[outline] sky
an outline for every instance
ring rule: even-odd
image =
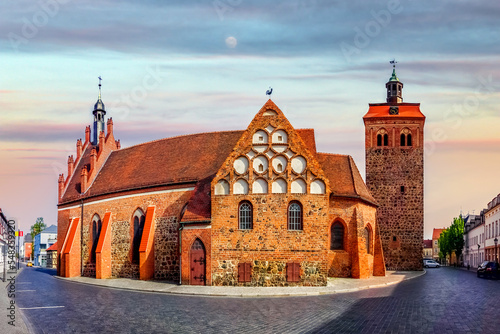
[[[85,126],[91,124],[93,106],[98,96],[98,76],[102,77],[102,97],[108,116],[113,118],[115,136],[124,147],[152,140],[191,133],[245,129],[267,99],[265,91],[273,87],[272,98],[295,128],[315,128],[317,151],[352,155],[363,177],[365,173],[363,115],[368,111],[368,104],[385,102],[385,84],[391,76],[390,60],[397,59],[397,76],[404,83],[403,96],[405,102],[419,102],[426,117],[425,134],[425,238],[431,238],[433,228],[446,227],[461,213],[479,213],[500,191],[498,172],[500,161],[500,1],[399,1],[253,0],[138,1],[42,0],[2,0],[0,7],[0,206],[6,215],[17,219],[21,229],[26,230],[41,216],[48,226],[57,222],[57,180],[60,173],[67,173],[67,156],[76,154],[76,140],[84,137]]]

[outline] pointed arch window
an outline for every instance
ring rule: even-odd
[[[383,135],[379,134],[377,136],[377,146],[382,146],[382,136]]]
[[[101,220],[98,214],[93,215],[92,224],[92,237],[91,258],[91,263],[95,263],[96,261],[96,250],[99,239],[100,234],[102,225]]]
[[[239,208],[239,229],[245,230],[254,228],[253,227],[253,209],[251,203],[247,201],[244,201],[240,203]]]
[[[338,222],[333,223],[331,227],[331,237],[330,250],[344,250],[344,236],[345,230],[344,225],[340,222],[336,221]]]
[[[366,226],[368,227],[365,227],[365,243],[367,254],[373,254],[372,249],[372,232],[370,226]]]
[[[133,218],[133,228],[132,251],[132,263],[139,264],[139,250],[145,223],[145,215],[141,209],[137,209],[134,213]]]
[[[288,229],[291,230],[303,230],[303,217],[302,206],[300,202],[294,201],[289,204],[288,211]]]
[[[387,146],[388,146],[388,134],[384,134],[383,138],[384,144],[382,145]]]

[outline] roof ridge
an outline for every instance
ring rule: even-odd
[[[120,149],[112,152],[117,152],[125,150],[143,145],[161,141],[166,140],[179,138],[191,136],[208,134],[225,133],[229,133],[242,132],[246,130],[229,130],[227,131],[222,131],[204,132],[188,134],[178,135],[176,136],[163,138],[137,144],[123,148]]]

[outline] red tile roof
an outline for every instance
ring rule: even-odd
[[[361,198],[373,204],[377,203],[368,190],[351,156],[347,155],[339,155],[323,153],[318,153],[317,158],[330,182],[331,191],[334,196],[343,196]]]
[[[426,248],[432,248],[432,240],[423,240],[423,247]]]
[[[45,250],[48,251],[57,251],[57,240],[54,244],[47,249]]]
[[[445,230],[446,229],[438,229],[434,228],[433,230],[433,234],[432,239],[439,239],[441,232]]]
[[[404,103],[393,105],[385,103],[379,104],[370,104],[369,109],[367,113],[363,118],[364,119],[376,117],[399,118],[425,118],[425,117],[420,110],[420,103]],[[397,106],[399,110],[399,115],[390,115],[389,112],[391,106]]]

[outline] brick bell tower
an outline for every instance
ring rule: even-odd
[[[398,79],[395,69],[396,61],[391,61],[393,68],[392,76],[386,84],[387,94],[386,103],[370,103],[368,112],[363,118],[365,126],[366,182],[368,188],[380,206],[377,210],[377,222],[380,232],[386,266],[388,270],[422,270],[422,244],[424,228],[423,222],[424,198],[423,186],[424,176],[424,129],[425,117],[420,110],[420,103],[404,103],[402,95],[403,83]]]

